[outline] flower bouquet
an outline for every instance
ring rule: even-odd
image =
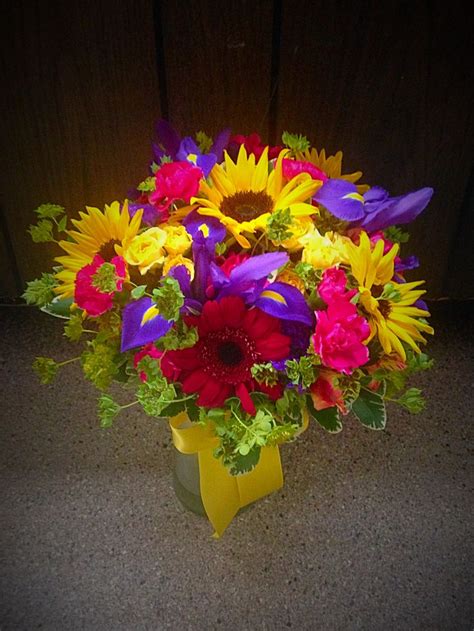
[[[420,281],[407,281],[404,274],[418,265],[416,257],[400,258],[400,246],[409,236],[398,227],[411,221],[428,205],[433,192],[429,187],[393,198],[382,188],[359,183],[363,173],[342,174],[342,152],[332,156],[312,148],[305,136],[283,133],[281,146],[263,146],[258,135],[239,136],[224,130],[213,140],[202,132],[182,139],[166,121],[159,121],[148,176],[121,202],[115,201],[102,210],[91,206],[69,221],[62,207],[48,203],[37,208],[38,222],[29,229],[34,242],[56,241],[63,254],[55,259],[57,267],[28,284],[25,300],[65,319],[65,335],[72,341],[84,341],[80,356],[58,363],[51,358],[37,357],[34,366],[44,383],[50,382],[61,365],[79,359],[85,376],[102,391],[98,404],[101,426],[110,427],[120,410],[138,403],[151,416],[169,418],[174,444],[183,453],[198,455],[202,502],[218,536],[241,507],[281,487],[283,482],[278,445],[295,439],[312,422],[333,433],[342,430],[342,418],[351,411],[363,425],[377,431],[386,427],[385,401],[394,401],[415,413],[424,407],[420,390],[406,387],[407,376],[431,366],[429,358],[420,351],[426,334],[432,334]],[[120,404],[106,392],[114,381],[123,382],[127,400]]]

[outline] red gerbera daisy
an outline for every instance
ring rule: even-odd
[[[197,404],[204,407],[220,407],[228,397],[235,395],[240,398],[244,410],[250,414],[255,414],[255,407],[248,391],[264,389],[252,379],[251,368],[256,363],[283,359],[288,356],[290,347],[290,338],[281,333],[280,320],[267,314],[256,308],[247,308],[241,297],[229,296],[217,301],[206,301],[200,316],[192,316],[187,319],[187,323],[198,327],[199,340],[194,346],[187,349],[167,352],[162,359],[161,364],[164,375],[180,381],[184,394],[199,393]],[[278,397],[281,393],[278,388],[270,393],[266,390],[270,396]]]

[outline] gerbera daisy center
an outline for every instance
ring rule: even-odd
[[[250,368],[257,361],[258,357],[255,342],[241,329],[234,329],[226,326],[224,329],[210,333],[201,340],[200,357],[206,372],[221,381],[232,384],[244,381],[250,377]]]
[[[223,214],[238,221],[250,221],[258,217],[263,214],[272,212],[274,204],[274,200],[264,191],[240,191],[232,195],[224,198],[221,204],[220,209]]]

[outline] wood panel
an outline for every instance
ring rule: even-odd
[[[474,152],[473,85],[471,67],[473,55],[471,32],[460,2],[342,2],[302,1],[295,3],[284,0],[281,42],[281,61],[277,129],[305,133],[317,148],[326,147],[331,153],[343,148],[347,171],[362,169],[367,183],[380,185],[397,195],[429,184],[436,191],[428,210],[411,227],[412,238],[408,248],[419,255],[422,266],[418,273],[428,280],[427,287],[431,297],[441,297],[450,248],[453,238]]]
[[[249,133],[258,129],[266,136],[268,129],[268,111],[271,88],[271,66],[273,2],[269,0],[262,0],[256,3],[250,0],[227,0],[223,3],[212,0],[165,0],[161,3],[161,23],[170,120],[182,134],[190,134],[202,129],[211,135],[230,125],[235,133]]]
[[[99,0],[95,2],[23,1],[8,3],[4,17],[3,56],[4,91],[0,129],[5,151],[0,169],[1,187],[6,218],[23,282],[36,276],[50,264],[51,256],[58,253],[55,245],[32,245],[26,230],[33,218],[32,210],[45,201],[63,204],[72,215],[86,205],[100,205],[124,197],[127,190],[146,174],[154,121],[160,116],[156,72],[152,0]]]

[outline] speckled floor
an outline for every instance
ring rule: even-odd
[[[437,304],[433,306],[437,334],[430,346],[437,368],[415,378],[428,397],[427,409],[417,417],[391,406],[387,432],[370,432],[349,419],[342,434],[331,436],[312,426],[298,442],[282,448],[282,456],[286,479],[284,489],[239,514],[220,541],[213,541],[209,522],[182,509],[173,492],[171,473],[172,453],[167,425],[131,410],[124,412],[111,431],[99,430],[95,415],[96,391],[82,380],[77,364],[65,368],[54,385],[40,386],[29,367],[36,354],[67,358],[71,351],[59,321],[29,308],[0,307],[1,450],[0,597],[0,629],[75,630],[215,629],[382,630],[462,630],[473,629],[471,508],[472,470],[469,464],[473,392],[474,304]]]

